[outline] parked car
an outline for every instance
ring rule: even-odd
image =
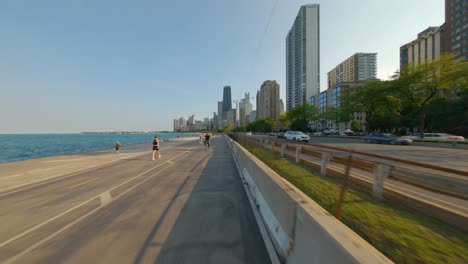
[[[457,136],[445,133],[424,133],[424,138],[426,139],[433,140],[437,140],[446,141],[444,140],[453,141],[465,141],[465,138],[462,136]],[[416,133],[407,136],[403,136],[403,138],[414,139],[420,139],[421,137],[420,133]]]
[[[323,134],[328,135],[333,135],[338,133],[336,130],[332,129],[325,129],[323,132]]]
[[[300,131],[287,131],[285,134],[285,138],[289,140],[301,141],[308,142],[310,138],[309,137],[309,136]]]
[[[344,136],[350,136],[354,135],[354,131],[353,131],[349,129],[343,129],[345,130],[340,130],[338,134]]]
[[[312,133],[312,135],[317,136],[323,136],[323,133],[319,131],[317,132]]]
[[[385,134],[382,133],[378,134],[370,134],[362,138],[367,142],[370,143],[385,143],[395,145],[395,144],[406,145],[412,144],[414,142],[410,139],[406,138],[398,137],[392,134]]]
[[[280,139],[285,139],[285,133],[284,132],[280,132],[277,134],[277,138]]]
[[[247,137],[248,136],[252,136],[252,132],[246,132]]]

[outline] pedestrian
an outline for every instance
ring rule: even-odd
[[[155,156],[156,152],[158,154],[158,158],[162,158],[161,157],[159,149],[159,140],[157,135],[156,134],[152,142],[153,147],[152,160],[155,160]]]
[[[199,145],[202,145],[203,143],[203,137],[201,134],[199,137]]]
[[[116,141],[115,146],[116,153],[120,153],[120,149],[121,145],[119,141]]]
[[[206,132],[205,137],[205,146],[206,144],[209,149],[210,147],[210,136],[208,132]]]

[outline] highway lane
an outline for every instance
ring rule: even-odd
[[[107,167],[89,171],[67,178],[38,186],[26,191],[15,192],[0,198],[0,262],[13,263],[143,263],[151,262],[164,263],[218,263],[222,258],[227,263],[269,263],[268,256],[232,158],[223,139],[213,138],[214,149],[208,150],[194,142],[174,147],[164,153],[161,159],[152,161],[145,157],[132,159]]]
[[[468,150],[460,149],[452,149],[422,146],[408,145],[410,146],[402,145],[370,144],[363,141],[364,140],[349,138],[351,139],[322,136],[312,136],[309,142],[315,144],[320,144],[353,150],[394,157],[418,162],[434,164],[434,165],[466,171],[468,171]],[[255,135],[255,137],[276,138],[271,136],[263,135]]]
[[[344,148],[388,156],[406,159],[419,162],[428,163],[444,167],[452,168],[465,171],[468,170],[468,150],[417,146],[411,145],[407,146],[379,144],[370,144],[357,139],[346,139],[326,137],[311,137],[310,143],[321,144]]]

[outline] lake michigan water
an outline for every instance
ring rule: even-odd
[[[0,163],[10,162],[52,156],[68,154],[73,154],[114,148],[115,142],[119,141],[123,147],[137,144],[150,143],[155,134],[13,134],[0,134]],[[161,140],[179,137],[187,137],[196,136],[196,134],[156,133]]]

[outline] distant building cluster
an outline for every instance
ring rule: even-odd
[[[341,103],[341,96],[346,90],[370,80],[377,80],[377,53],[371,52],[357,52],[336,66],[327,73],[327,89],[320,93],[320,6],[316,4],[302,5],[286,37],[286,99],[284,103],[280,98],[280,85],[274,80],[267,80],[262,83],[256,94],[256,98],[250,97],[250,93],[245,93],[243,98],[233,99],[231,93],[231,86],[224,86],[222,101],[217,102],[217,112],[212,113],[214,117],[196,121],[194,115],[186,119],[182,117],[174,120],[174,131],[183,132],[205,130],[221,130],[228,125],[235,128],[240,126],[244,127],[258,119],[271,118],[278,121],[282,112],[289,111],[298,105],[307,104],[315,105],[322,113],[328,106],[339,110]],[[448,52],[455,54],[459,58],[468,59],[468,20],[466,14],[468,5],[466,0],[445,0],[445,22],[442,26],[429,27],[418,34],[416,39],[400,47],[400,68],[438,59],[443,53]],[[354,120],[347,122],[332,122],[328,120],[319,120],[309,125],[313,130],[334,129],[351,129],[351,123],[357,121],[363,130],[366,125],[366,117],[364,113],[354,113]],[[255,99],[256,109],[252,106],[251,99]]]

